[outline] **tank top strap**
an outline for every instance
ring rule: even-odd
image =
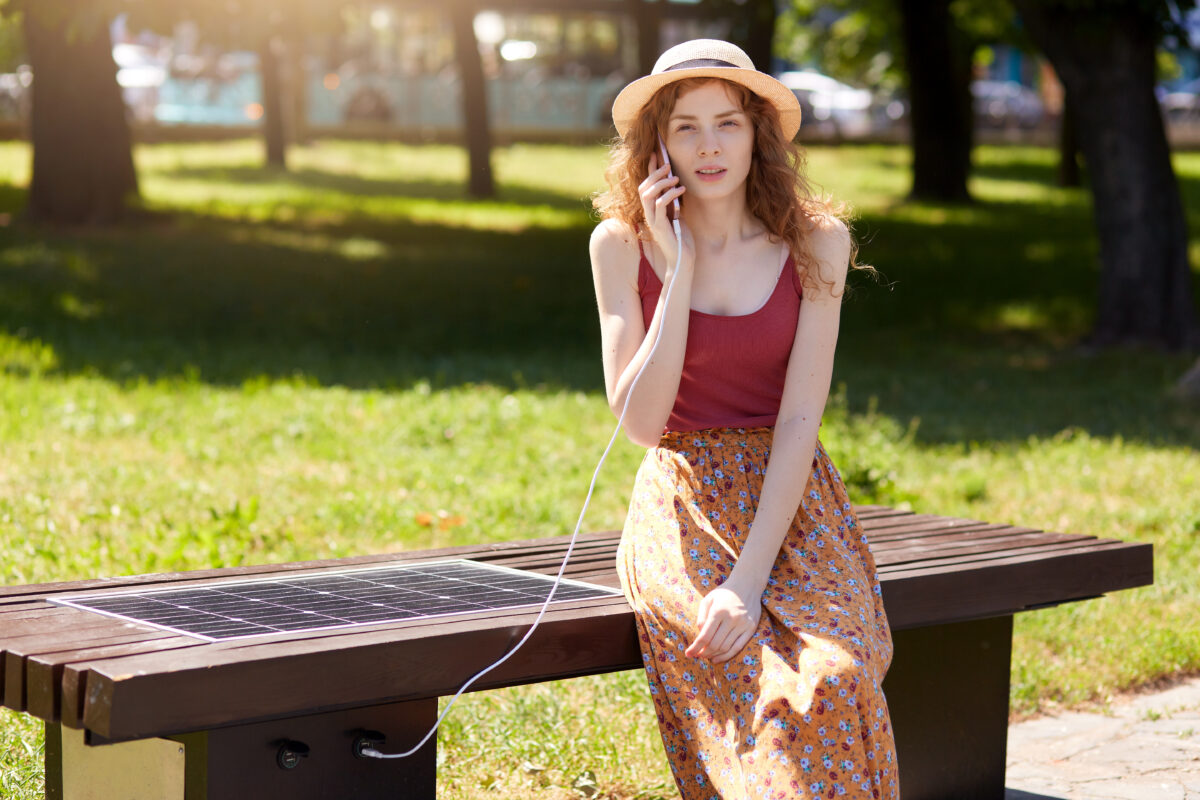
[[[791,279],[792,285],[797,296],[802,298],[804,291],[802,281],[798,271],[793,257],[789,254],[785,266],[791,273]]]
[[[645,253],[642,240],[638,237],[639,259],[639,265],[637,283],[639,294],[644,294],[649,290],[661,290],[661,281],[655,273]]]

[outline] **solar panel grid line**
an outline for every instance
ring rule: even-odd
[[[185,588],[176,587],[109,594],[48,598],[50,602],[213,641],[290,632],[333,630],[338,628],[539,605],[544,602],[553,582],[549,576],[521,571],[501,565],[462,560],[354,568],[346,570],[209,584]],[[564,578],[554,593],[555,602],[619,596],[619,590]]]

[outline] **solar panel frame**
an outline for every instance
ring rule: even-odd
[[[373,565],[269,577],[240,578],[188,587],[176,586],[70,595],[45,599],[51,603],[212,642],[326,631],[492,611],[541,607],[555,577],[466,558],[408,564]],[[622,596],[621,590],[563,577],[551,603]],[[468,589],[476,602],[437,593],[437,589]],[[382,602],[410,601],[415,605],[404,607],[382,606]],[[370,573],[388,580],[365,580]]]

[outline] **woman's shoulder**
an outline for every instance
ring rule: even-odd
[[[599,223],[592,232],[589,247],[594,272],[607,273],[615,271],[628,273],[636,277],[640,258],[639,241],[637,233],[633,226],[614,218],[606,218]]]
[[[812,218],[814,226],[810,235],[810,244],[813,256],[819,261],[828,263],[835,275],[843,278],[847,270],[852,242],[849,228],[843,220],[833,215],[823,214]]]
[[[820,214],[810,217],[813,224],[811,236],[814,246],[829,246],[848,245],[850,240],[849,228],[842,219],[832,214]]]

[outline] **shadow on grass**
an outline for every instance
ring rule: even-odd
[[[407,222],[245,223],[180,213],[169,222],[113,231],[49,232],[17,225],[0,228],[0,364],[10,373],[95,374],[121,383],[179,379],[233,387],[263,377],[360,388],[403,388],[425,381],[435,387],[486,382],[515,387],[533,385],[598,392],[602,389],[598,325],[587,253],[589,226],[513,234]],[[906,424],[919,417],[918,441],[1017,441],[1074,427],[1090,432],[1200,445],[1195,414],[1171,404],[1166,390],[1187,365],[1186,358],[1136,353],[1083,356],[1071,346],[1090,324],[1096,278],[1091,217],[1086,207],[991,204],[960,209],[924,207],[908,215],[861,218],[862,259],[880,267],[882,284],[858,277],[845,304],[835,383],[846,382],[851,410],[863,410],[875,397],[877,410]],[[297,179],[341,191],[398,193],[396,184],[306,171]],[[549,191],[521,193],[529,204],[579,205]],[[449,187],[419,182],[402,188],[405,193],[455,196]],[[235,179],[268,180],[259,169]],[[231,179],[230,170],[213,170],[214,180]],[[12,187],[0,187],[0,202],[11,199]]]
[[[972,168],[972,177],[1001,181],[1009,181],[1031,183],[1047,186],[1056,186],[1058,168],[1056,160],[1034,161],[1014,159],[1003,163],[974,164]],[[1081,165],[1081,177],[1086,187],[1086,169]]]
[[[529,381],[592,389],[599,383],[599,345],[585,241],[580,247],[578,232],[542,231],[535,235],[469,231],[434,225],[396,224],[372,231],[371,246],[361,255],[345,242],[363,234],[360,228],[315,238],[298,226],[236,223],[181,217],[177,225],[139,231],[49,236],[33,230],[9,229],[0,234],[0,317],[8,334],[45,343],[54,352],[54,372],[99,374],[120,381],[187,376],[217,385],[238,385],[252,377],[300,377],[317,383],[355,386],[403,386],[436,377],[438,383]],[[563,370],[587,356],[588,369]]]
[[[178,167],[159,171],[164,176],[222,184],[281,184],[363,197],[406,197],[437,201],[472,203],[460,181],[374,179],[362,176],[325,172],[313,169],[294,169],[282,171],[258,167]],[[536,189],[515,184],[498,186],[498,197],[485,202],[492,204],[499,202],[530,206],[538,205],[561,209],[578,209],[584,205],[581,198],[542,189]]]

